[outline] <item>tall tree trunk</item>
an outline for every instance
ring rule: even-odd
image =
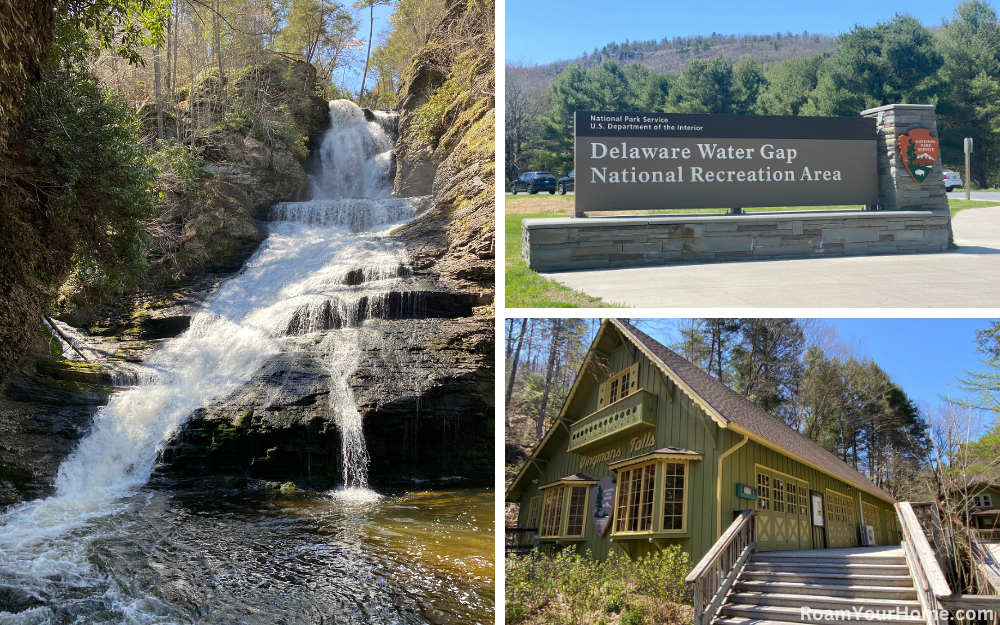
[[[190,145],[192,152],[194,148],[194,137],[197,126],[196,127],[194,112],[195,88],[195,78],[194,65],[193,46],[189,45],[188,56],[189,54],[190,74],[189,103],[190,133]]]
[[[176,0],[176,6],[173,35],[174,36],[173,55],[173,75],[171,85],[171,99],[174,111],[176,140],[181,142],[181,132],[179,108],[175,94],[178,78],[178,59],[179,37],[181,7],[181,0]]]
[[[552,320],[553,324],[550,339],[549,359],[548,360],[545,381],[545,385],[539,410],[536,422],[536,436],[537,440],[541,440],[543,431],[544,419],[553,379],[553,371],[558,350],[559,343],[561,339],[561,319],[556,319]]]
[[[223,69],[223,63],[221,45],[221,20],[220,15],[221,5],[219,0],[215,0],[215,10],[213,15],[215,46],[218,65],[219,83],[219,87],[220,119],[224,118],[226,105],[225,90],[225,77]]]
[[[161,84],[160,51],[159,46],[154,46],[153,50],[154,54],[154,85],[155,101],[157,117],[157,138],[161,140],[164,139],[164,127]]]
[[[369,66],[371,52],[371,48],[373,36],[373,26],[374,22],[373,13],[375,0],[370,0],[370,33],[365,68],[364,70],[362,83],[358,98],[358,103],[360,107],[364,92],[365,84]]]
[[[509,417],[512,392],[518,365],[521,349],[527,326],[528,318],[522,320],[521,332],[515,349],[513,353],[511,369],[510,375],[505,394],[505,425],[509,428]]]

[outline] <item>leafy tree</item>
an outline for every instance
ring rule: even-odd
[[[880,22],[874,27],[855,26],[849,33],[841,35],[838,44],[839,54],[824,63],[819,76],[818,85],[805,114],[853,116],[866,109],[893,103],[929,103],[938,92],[937,73],[943,62],[933,43],[933,34],[912,16],[897,14],[890,22]]]
[[[972,162],[972,171],[965,174],[981,188],[996,185],[1000,180],[997,171],[1000,160],[1000,43],[1000,26],[996,12],[991,6],[979,0],[971,0],[957,4],[952,20],[944,23],[935,43],[944,60],[939,73],[943,91],[937,102],[938,127],[941,139],[942,160],[955,163],[963,160],[962,138],[973,137],[976,152]]]
[[[734,347],[732,359],[735,379],[734,387],[748,399],[769,412],[787,420],[793,414],[791,409],[803,376],[801,357],[805,347],[804,331],[800,323],[793,319],[744,319],[740,321],[741,341]]]
[[[359,93],[359,100],[364,95],[366,79],[368,74],[371,55],[373,37],[374,17],[374,5],[386,5],[391,4],[392,0],[356,0],[354,7],[357,11],[368,7],[370,14],[369,18],[370,24],[370,31],[368,41],[368,47],[366,57],[366,61]]]
[[[687,113],[704,113],[721,114],[734,112],[735,100],[733,78],[733,67],[731,63],[721,58],[711,60],[695,60],[688,64],[671,90],[670,96],[672,112]]]
[[[758,110],[761,114],[793,116],[799,114],[800,110],[808,101],[810,95],[817,86],[818,72],[824,61],[824,57],[817,55],[806,59],[786,59],[770,68],[766,73],[767,84],[758,97]]]
[[[767,80],[762,66],[757,60],[747,55],[737,63],[733,70],[733,112],[737,114],[756,114],[759,110],[758,102],[760,95],[767,89]]]
[[[334,52],[333,59],[326,58],[327,64],[326,68],[329,73],[336,69],[339,53],[354,36],[358,26],[344,6],[332,0],[287,0],[282,12],[286,25],[281,30],[276,39],[276,45],[281,49],[302,54],[305,61],[311,63],[324,58],[324,53]]]

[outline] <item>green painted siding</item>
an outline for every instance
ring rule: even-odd
[[[630,453],[628,444],[631,436],[609,441],[608,445],[588,451],[585,455],[592,456],[621,447],[623,453],[612,462],[671,446],[702,453],[701,459],[689,461],[687,481],[687,533],[667,538],[657,537],[658,546],[647,539],[620,542],[633,557],[657,550],[662,545],[679,544],[697,562],[711,547],[718,537],[716,498],[718,459],[725,451],[739,444],[741,435],[719,427],[705,415],[634,346],[619,344],[609,356],[608,371],[600,377],[599,383],[630,366],[634,362],[639,362],[639,387],[657,395],[656,413],[655,446]],[[824,493],[829,489],[851,497],[855,521],[860,519],[859,490],[833,477],[805,465],[753,441],[749,441],[722,461],[721,524],[723,531],[732,521],[734,512],[754,506],[755,501],[737,497],[736,484],[756,485],[756,465],[806,481],[810,491]],[[538,455],[548,463],[540,463],[544,471],[529,468],[528,481],[537,479],[536,483],[528,485],[521,497],[519,524],[526,526],[530,499],[539,495],[538,486],[580,472],[599,478],[613,474],[604,462],[581,469],[581,456],[566,451],[569,442],[568,429],[557,425],[558,430]],[[603,538],[597,538],[588,512],[585,540],[574,543],[581,552],[589,551],[602,560],[613,548],[611,527]],[[880,543],[893,533],[884,527],[885,510],[892,510],[891,504],[865,493],[860,496],[879,510],[879,519],[868,523],[875,526]],[[597,411],[598,385],[594,385],[587,398],[575,398],[584,409],[566,417],[573,423]],[[811,527],[811,501],[805,540],[815,548],[826,546],[823,528]],[[854,541],[858,540],[856,527]]]

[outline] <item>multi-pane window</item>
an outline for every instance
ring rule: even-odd
[[[808,502],[807,491],[806,487],[800,485],[798,486],[799,504],[799,514],[803,516],[808,515]]]
[[[617,401],[629,395],[630,379],[630,369],[625,371],[611,379],[608,386],[608,397],[609,404]]]
[[[773,481],[773,497],[774,499],[773,504],[775,512],[784,512],[784,482],[776,477]]]
[[[557,487],[546,490],[545,494],[540,532],[540,536],[558,536],[561,527],[563,503],[564,487]]]
[[[685,471],[685,463],[664,463],[664,489],[663,522],[662,529],[667,530],[683,530],[684,508]]]
[[[770,478],[768,475],[761,473],[757,473],[757,505],[758,509],[765,510],[770,509],[771,490],[770,487]]]
[[[655,461],[639,466],[624,468],[619,471],[614,528],[614,534],[642,533],[658,531],[669,532],[684,531],[686,527],[685,518],[685,490],[687,483],[687,462]]]
[[[787,482],[786,484],[787,498],[786,496],[787,512],[793,515],[797,514],[797,504],[798,506],[797,489],[796,484],[792,482]]]
[[[538,528],[538,517],[540,501],[540,497],[533,497],[530,501],[529,511],[527,519],[527,528]]]
[[[652,511],[655,483],[656,462],[641,466],[623,470],[619,474],[617,496],[615,532],[639,532],[652,531]]]
[[[566,535],[575,537],[582,536],[584,532],[585,510],[587,495],[587,487],[583,486],[575,486],[571,488],[569,510],[567,517],[567,524]]]
[[[827,518],[833,522],[853,525],[853,508],[851,500],[847,498],[833,494],[828,491],[827,496]]]
[[[973,507],[992,507],[991,496],[987,494],[980,495],[973,496]]]
[[[620,400],[630,395],[638,390],[638,365],[637,363],[611,377],[599,387],[598,407],[603,408]]]

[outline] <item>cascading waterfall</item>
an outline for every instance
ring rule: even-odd
[[[416,204],[409,200],[389,199],[392,143],[380,123],[366,122],[360,108],[345,100],[330,102],[332,123],[321,144],[321,173],[313,179],[314,201],[281,204],[273,210],[268,238],[238,274],[223,284],[202,310],[193,315],[189,330],[153,352],[136,375],[141,385],[115,394],[95,416],[92,430],[60,467],[53,496],[21,505],[0,518],[0,575],[39,597],[58,595],[61,589],[94,586],[85,537],[75,530],[115,511],[120,503],[147,482],[154,468],[157,448],[193,411],[247,383],[267,359],[282,351],[285,336],[321,329],[341,328],[331,360],[331,409],[343,436],[345,491],[367,492],[367,457],[359,415],[347,381],[359,363],[360,351],[357,326],[366,319],[390,315],[419,316],[419,298],[393,300],[389,294],[404,292],[411,273],[403,248],[383,235],[415,214]]]

